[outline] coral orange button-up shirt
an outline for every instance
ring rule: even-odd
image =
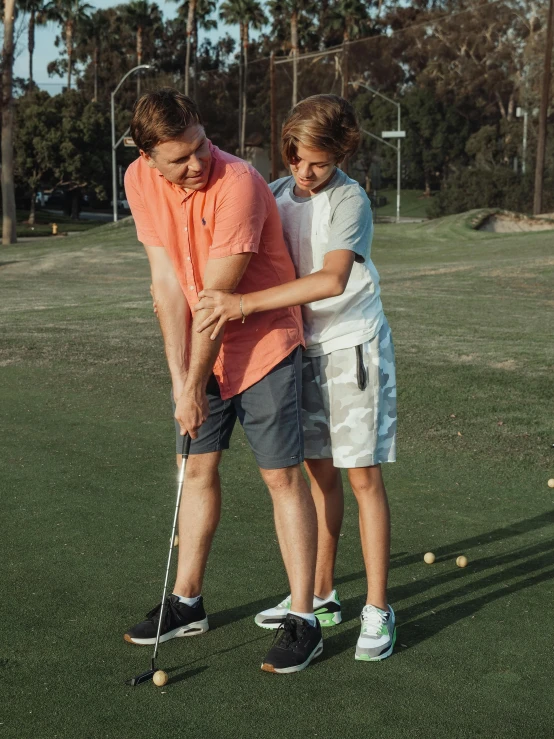
[[[203,276],[207,261],[241,253],[252,252],[252,256],[236,292],[246,293],[269,288],[295,279],[294,267],[285,243],[275,199],[261,175],[250,165],[210,144],[212,159],[210,177],[204,190],[187,192],[167,180],[140,157],[131,164],[125,175],[125,190],[136,225],[138,238],[144,245],[165,248],[172,262],[182,289],[191,308],[198,302],[198,294],[203,288]],[[229,322],[226,326],[222,345],[213,370],[220,386],[222,398],[232,397],[256,383],[303,341],[300,309],[296,307],[268,311],[248,316],[244,325],[239,321]]]

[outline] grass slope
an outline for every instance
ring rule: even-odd
[[[287,587],[276,544],[269,501],[240,430],[223,462],[224,512],[210,561],[204,593],[213,630],[201,637],[162,645],[160,663],[172,677],[167,688],[128,688],[123,681],[148,667],[151,652],[125,644],[121,634],[159,600],[176,487],[167,377],[158,327],[151,311],[147,262],[130,226],[106,227],[65,241],[3,248],[0,254],[0,405],[2,436],[0,560],[2,564],[0,611],[0,738],[148,738],[175,732],[187,737],[372,737],[402,739],[551,736],[553,717],[552,650],[554,646],[554,493],[545,483],[554,473],[552,353],[554,260],[551,233],[503,236],[471,232],[463,215],[414,226],[378,225],[373,255],[382,278],[383,299],[396,342],[399,389],[399,461],[385,470],[394,520],[390,595],[399,623],[396,655],[380,664],[357,663],[352,659],[365,588],[354,500],[348,495],[336,580],[344,606],[345,623],[325,633],[325,653],[309,670],[288,678],[261,673],[259,665],[272,637],[254,626],[253,615],[285,594]],[[431,549],[438,557],[434,566],[423,565],[422,554]],[[471,562],[463,571],[453,561],[463,552]]]

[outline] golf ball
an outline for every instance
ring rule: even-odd
[[[179,536],[176,534],[174,538],[174,547],[177,547],[179,543]]]
[[[457,566],[461,568],[465,568],[467,566],[468,562],[468,561],[467,557],[462,555],[462,556],[457,557],[456,562]]]
[[[159,687],[166,685],[168,681],[168,676],[166,672],[162,670],[157,670],[154,674],[152,679],[155,685]]]
[[[554,488],[554,478],[552,478],[548,480],[548,483],[547,483],[550,488]]]
[[[435,557],[434,553],[430,552],[428,552],[424,555],[424,559],[425,563],[429,564],[433,564],[435,561]]]

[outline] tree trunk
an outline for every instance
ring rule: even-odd
[[[2,240],[3,244],[12,244],[16,242],[16,214],[14,184],[13,142],[13,105],[12,88],[14,45],[14,28],[15,0],[5,0],[4,7],[4,36],[2,82],[2,129],[1,140],[2,162],[1,174],[3,219],[3,229]]]
[[[28,35],[29,64],[29,84],[28,86],[30,90],[33,85],[33,57],[35,45],[35,10],[33,9],[30,14],[29,22]]]
[[[244,59],[243,80],[242,116],[241,134],[240,145],[241,157],[245,158],[245,141],[246,127],[247,105],[247,83],[248,61],[248,22],[244,22],[244,34],[243,55]]]
[[[293,81],[292,104],[293,108],[297,104],[298,100],[298,14],[296,10],[293,10],[291,17],[291,45],[293,61]]]
[[[193,36],[193,68],[194,72],[193,79],[193,99],[196,100],[198,92],[198,24],[195,16]]]
[[[31,188],[31,196],[30,211],[28,220],[28,224],[32,226],[35,225],[36,203],[36,187]]]
[[[243,23],[240,23],[239,29],[239,83],[238,106],[238,140],[239,154],[240,152],[240,146],[242,126],[242,112],[243,78]]]
[[[550,0],[547,27],[542,86],[540,111],[539,112],[539,128],[538,133],[535,177],[534,206],[533,211],[534,215],[539,215],[542,211],[543,188],[544,178],[544,170],[546,151],[547,119],[549,100],[552,59],[552,50],[554,39],[554,0]]]
[[[99,53],[98,44],[98,40],[95,41],[93,56],[93,81],[94,87],[93,102],[98,102],[98,61]]]
[[[71,220],[79,220],[79,196],[80,192],[77,188],[72,192],[71,205]]]
[[[431,197],[431,193],[430,180],[428,173],[425,173],[424,176],[425,186],[424,193],[424,197],[429,198],[427,197]]]
[[[137,55],[137,66],[142,65],[143,35],[143,30],[140,25],[137,29],[136,51]],[[139,70],[137,74],[137,100],[141,94],[141,71]]]
[[[68,71],[67,86],[68,92],[71,88],[72,57],[73,49],[73,20],[68,20],[66,24],[66,46],[68,58]]]
[[[190,78],[190,63],[193,28],[196,5],[196,0],[189,0],[187,20],[186,31],[186,51],[185,74],[185,94],[189,96]]]

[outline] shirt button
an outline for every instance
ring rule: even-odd
[[[189,257],[187,257],[187,261],[191,261],[191,258]]]
[[[194,290],[194,286],[189,286],[189,288],[190,290]]]
[[[184,230],[187,231],[188,231],[188,227],[185,227]]]

